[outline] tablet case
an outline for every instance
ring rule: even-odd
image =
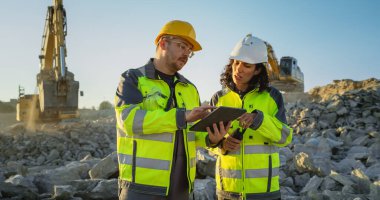
[[[204,118],[195,124],[191,127],[190,128],[191,131],[196,131],[207,132],[206,127],[210,127],[213,132],[213,128],[211,124],[216,123],[219,129],[219,122],[223,120],[225,127],[229,121],[232,121],[239,117],[243,114],[246,113],[246,110],[241,108],[237,108],[221,106],[219,107],[218,107],[208,115]]]

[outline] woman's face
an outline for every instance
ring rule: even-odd
[[[252,78],[254,76],[260,73],[260,70],[256,69],[256,65],[255,64],[251,64],[245,63],[241,61],[237,60],[233,60],[232,67],[232,77],[233,81],[238,89],[241,91],[242,91],[246,90],[249,84],[249,82]]]

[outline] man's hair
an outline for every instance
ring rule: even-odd
[[[256,70],[261,68],[261,72],[257,75],[253,76],[249,82],[249,84],[248,89],[252,89],[256,87],[260,88],[259,89],[259,93],[265,90],[269,87],[269,79],[266,67],[266,63],[259,63],[254,65],[256,65]],[[227,88],[225,87],[231,88],[229,89],[235,88],[235,84],[233,83],[232,74],[232,65],[234,60],[230,59],[229,63],[225,66],[224,71],[220,76],[220,82],[223,88]]]

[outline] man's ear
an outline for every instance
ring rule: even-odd
[[[161,49],[166,50],[167,48],[168,43],[163,39],[161,39],[158,44],[161,48]]]

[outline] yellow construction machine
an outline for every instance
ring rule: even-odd
[[[40,63],[40,71],[37,75],[37,80],[38,94],[25,95],[23,89],[19,87],[19,97],[17,107],[17,121],[23,121],[29,120],[38,121],[58,121],[62,119],[78,117],[78,98],[79,82],[74,80],[74,74],[68,71],[65,59],[67,55],[67,52],[65,39],[67,32],[66,12],[63,6],[62,0],[53,0],[53,6],[48,7],[43,36],[42,37],[42,41],[41,54],[39,55]]]
[[[304,77],[303,73],[297,63],[297,61],[294,57],[286,56],[282,57],[279,63],[272,47],[268,42],[264,42],[267,46],[268,56],[268,61],[270,65],[269,70],[269,76],[271,85],[282,91],[286,93],[299,92],[304,93]]]

